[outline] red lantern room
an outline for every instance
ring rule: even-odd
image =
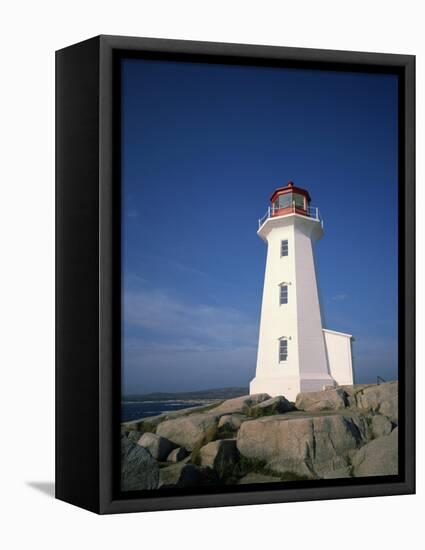
[[[270,198],[270,205],[265,215],[258,220],[259,230],[270,219],[291,215],[299,215],[304,216],[319,222],[323,229],[323,221],[320,215],[318,208],[310,205],[311,199],[307,190],[295,186],[293,182],[289,181],[286,186],[276,189]]]
[[[293,182],[289,181],[285,187],[282,187],[275,190],[270,199],[271,205],[271,215],[272,217],[294,213],[308,216],[310,215],[309,208],[311,200],[309,193],[305,190],[295,186]]]

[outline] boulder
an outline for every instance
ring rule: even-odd
[[[371,420],[369,416],[355,411],[348,410],[347,412],[342,415],[350,418],[351,422],[355,425],[359,432],[362,442],[367,442],[375,437],[372,428],[372,424]]]
[[[174,411],[170,411],[162,413],[158,415],[121,423],[123,432],[138,431],[142,433],[146,432],[154,432],[156,428],[161,422],[195,413],[203,412],[211,407],[211,404],[207,404],[181,409]]]
[[[239,459],[239,453],[236,446],[236,439],[223,439],[211,442],[201,448],[199,452],[200,462],[202,466],[207,466],[213,469],[221,478],[232,474]]]
[[[250,472],[239,480],[238,484],[247,484],[262,483],[279,482],[282,480],[278,477],[272,476],[258,473],[254,472]]]
[[[356,477],[369,476],[398,475],[398,428],[395,428],[389,435],[383,436],[370,442],[362,447],[352,458],[353,474]]]
[[[135,443],[137,443],[143,434],[144,433],[139,431],[133,430],[130,431],[126,433],[126,434],[129,440]]]
[[[156,489],[159,481],[159,468],[157,463],[146,449],[129,440],[126,436],[122,436],[121,441],[121,491]]]
[[[217,478],[212,470],[205,468],[199,468],[192,464],[179,463],[161,469],[160,472],[159,488],[171,488],[176,487],[180,488],[201,486],[216,482]]]
[[[371,387],[371,384],[355,384],[353,385],[342,385],[337,387],[346,392],[346,398],[349,407],[357,407],[357,395],[367,387]]]
[[[245,413],[252,407],[268,399],[270,399],[270,395],[265,393],[256,394],[243,396],[227,400],[210,410],[212,413],[222,415],[222,414],[241,413]]]
[[[168,456],[167,459],[168,462],[179,462],[186,458],[187,457],[189,453],[186,449],[182,447],[178,447],[178,448],[173,449]]]
[[[253,417],[259,416],[277,414],[284,413],[289,411],[294,410],[294,405],[283,396],[277,396],[266,400],[250,408],[249,413]]]
[[[138,439],[137,444],[147,449],[150,453],[152,457],[159,461],[165,461],[172,450],[178,446],[171,441],[154,433],[146,432]]]
[[[202,476],[200,469],[191,464],[177,464],[160,469],[160,476],[159,487],[161,488],[176,487],[192,487],[200,484]]]
[[[296,399],[295,406],[297,409],[307,411],[313,411],[332,410],[345,408],[348,404],[346,391],[341,388],[335,388],[326,390],[313,392],[303,392],[298,394]]]
[[[391,433],[393,426],[390,420],[385,416],[377,414],[373,416],[371,420],[372,429],[374,437],[377,438],[388,435]]]
[[[325,479],[336,479],[347,478],[351,477],[351,469],[350,465],[345,467],[341,468],[328,472],[324,472],[322,476],[324,480]]]
[[[365,410],[379,413],[386,416],[391,420],[396,423],[398,422],[398,382],[387,382],[380,384],[366,387],[361,391],[356,394],[357,404],[358,407]]]
[[[156,432],[157,434],[170,440],[179,446],[184,447],[190,451],[199,446],[205,444],[214,439],[217,430],[218,416],[207,413],[194,413],[196,414],[187,415],[179,418],[167,420],[158,425]]]
[[[221,416],[218,422],[218,429],[225,431],[235,431],[239,429],[241,425],[247,418],[245,415],[240,414],[236,413],[237,414],[228,414]]]
[[[259,460],[265,463],[269,469],[281,473],[291,472],[298,475],[305,475],[311,477],[320,477],[332,471],[347,467],[349,451],[359,448],[364,441],[364,437],[353,419],[339,414],[312,417],[290,417],[286,415],[268,416],[243,423],[238,433],[237,442],[237,448],[242,455],[250,459]]]
[[[141,434],[145,432],[154,432],[158,424],[166,419],[165,415],[161,414],[159,415],[145,418],[132,421],[124,422],[121,425],[123,430],[130,432],[135,431]]]

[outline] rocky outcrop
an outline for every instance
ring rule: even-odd
[[[398,423],[398,382],[388,382],[377,385],[370,386],[365,388],[356,394],[357,407],[369,411],[380,413],[396,423]]]
[[[160,472],[159,488],[167,488],[176,487],[180,488],[197,486],[202,484],[204,480],[204,475],[202,470],[191,464],[178,463],[161,469]]]
[[[168,463],[169,462],[179,462],[183,460],[189,455],[188,451],[184,448],[182,447],[178,447],[171,451],[167,458]]]
[[[215,404],[161,415],[122,425],[122,490],[136,490],[178,487],[192,487],[211,484],[237,484],[281,482],[299,479],[336,479],[350,477],[393,475],[397,473],[398,451],[398,405],[397,382],[377,384],[332,387],[319,392],[299,393],[295,405],[282,396],[271,397],[267,394],[247,395]]]
[[[191,451],[195,448],[214,439],[216,434],[218,421],[218,415],[207,413],[202,414],[198,413],[194,413],[183,417],[165,421],[158,425],[156,434],[171,440],[177,445],[182,446]]]
[[[388,435],[392,432],[393,426],[390,420],[386,417],[378,414],[371,417],[371,427],[374,437],[377,438]]]
[[[372,412],[381,414],[387,416],[390,420],[396,424],[398,423],[398,382],[392,381],[379,384],[366,384],[339,387],[346,392],[347,396],[348,406],[354,408],[358,408],[368,412]]]
[[[155,432],[157,426],[161,423],[167,420],[178,418],[199,412],[205,412],[216,405],[207,404],[209,405],[201,405],[189,408],[182,409],[176,410],[178,411],[165,412],[155,416],[147,417],[142,419],[123,422],[121,425],[122,432],[129,433],[133,431],[138,431],[141,435],[145,432]]]
[[[296,399],[295,406],[297,410],[311,411],[334,410],[344,408],[348,405],[347,396],[346,392],[340,388],[336,388],[332,389],[328,389],[323,391],[311,392],[305,392],[299,393]]]
[[[339,479],[352,477],[352,469],[348,462],[346,466],[332,470],[323,472],[322,474],[322,478],[325,479]]]
[[[242,455],[248,458],[264,461],[269,469],[281,473],[290,472],[311,477],[323,477],[324,472],[328,472],[347,467],[349,451],[359,448],[364,441],[362,434],[355,422],[351,418],[340,415],[300,418],[289,418],[284,415],[265,417],[242,424],[237,436],[237,448]]]
[[[348,405],[348,407],[353,408],[357,407],[357,400],[356,398],[357,394],[361,393],[365,388],[370,387],[370,384],[357,384],[353,385],[347,385],[337,386],[341,389],[346,393],[346,397]]]
[[[258,416],[278,414],[287,412],[295,409],[294,404],[289,401],[283,396],[276,396],[276,397],[268,399],[256,405],[252,406],[249,410],[249,414],[254,417]]]
[[[156,416],[148,417],[138,420],[131,421],[122,423],[122,431],[130,433],[137,432],[139,438],[144,432],[153,432],[159,424],[160,422],[165,421],[167,417],[161,414]]]
[[[213,469],[222,478],[232,474],[238,462],[239,457],[239,453],[236,446],[236,439],[223,439],[211,442],[201,448],[199,452],[200,462],[202,466],[207,466]]]
[[[228,414],[221,416],[218,422],[218,429],[227,432],[231,432],[239,429],[242,423],[249,418],[245,415],[235,413],[237,414]]]
[[[242,477],[238,482],[238,484],[244,484],[263,483],[278,482],[282,480],[278,477],[254,472],[252,472]]]
[[[353,475],[357,477],[364,476],[373,476],[398,475],[398,428],[396,428],[388,435],[380,437],[364,445],[354,456],[352,460],[353,470]]]
[[[146,432],[138,439],[137,444],[142,447],[147,449],[153,458],[159,461],[165,461],[170,453],[177,445],[171,441],[154,433]]]
[[[121,491],[127,491],[153,489],[157,488],[159,480],[159,468],[157,462],[152,457],[148,451],[129,440],[126,436],[122,436],[121,441]]]
[[[137,443],[143,434],[143,432],[142,432],[134,430],[130,431],[122,432],[122,435],[126,435],[129,440],[135,443]]]
[[[224,402],[211,410],[215,414],[219,415],[232,413],[244,413],[248,412],[250,408],[266,400],[270,399],[270,395],[263,393],[259,394],[255,394],[236,398],[224,401]]]

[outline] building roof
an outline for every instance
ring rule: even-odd
[[[323,328],[322,331],[325,332],[350,338],[354,339],[353,335],[346,333],[329,329],[327,329]]]
[[[270,200],[272,203],[277,195],[293,192],[298,193],[304,195],[307,199],[308,202],[310,202],[311,198],[307,190],[301,188],[296,186],[295,185],[292,181],[288,181],[288,183],[283,187],[278,188],[275,190],[270,198]]]

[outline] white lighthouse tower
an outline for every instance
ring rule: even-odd
[[[289,182],[287,186],[277,189],[270,198],[271,204],[267,213],[259,222],[258,234],[268,245],[261,314],[256,375],[250,384],[250,393],[267,393],[273,396],[282,395],[293,401],[299,392],[317,391],[329,386],[353,383],[352,355],[352,335],[324,329],[317,285],[313,244],[323,236],[323,224],[317,207],[311,207],[309,193]]]

